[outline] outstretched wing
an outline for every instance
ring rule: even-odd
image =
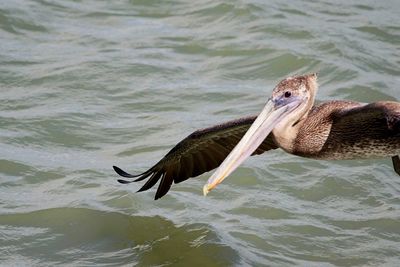
[[[251,116],[231,121],[205,129],[195,131],[176,145],[156,164],[148,170],[138,175],[132,175],[113,165],[114,170],[121,176],[128,178],[137,178],[131,181],[123,180],[117,180],[121,183],[128,183],[140,181],[148,178],[146,182],[138,192],[147,190],[155,185],[161,178],[161,181],[156,192],[155,199],[161,198],[168,192],[173,182],[179,183],[191,177],[194,177],[211,170],[219,166],[244,135],[256,118],[256,116]],[[277,148],[270,134],[253,154],[260,154],[266,151]]]
[[[369,158],[391,156],[397,155],[400,151],[400,103],[385,101],[370,103],[372,104],[349,103],[343,108],[339,108],[335,111],[331,112],[331,127],[330,132],[322,149],[322,153],[332,153],[333,150],[340,159],[361,158]],[[343,101],[337,103],[337,107],[342,102],[345,106],[346,102]]]

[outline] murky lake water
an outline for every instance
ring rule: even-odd
[[[210,173],[174,186],[165,198],[154,202],[154,190],[136,194],[141,184],[121,185],[116,182],[117,176],[111,168],[114,164],[133,172],[143,171],[157,161],[177,142],[196,129],[260,111],[275,84],[286,76],[318,71],[320,84],[318,100],[347,99],[365,102],[381,100],[400,100],[400,44],[399,1],[270,1],[132,1],[10,1],[0,3],[0,261],[0,265],[35,266],[71,265],[78,266],[152,265],[163,266],[277,266],[288,265],[317,266],[398,266],[400,259],[400,178],[393,172],[390,159],[328,162],[305,159],[274,151],[250,159],[205,199],[201,190]]]

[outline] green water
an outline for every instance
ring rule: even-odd
[[[250,159],[205,199],[201,190],[210,173],[174,186],[164,198],[154,202],[154,190],[136,194],[141,184],[120,185],[112,168],[114,164],[132,172],[143,171],[161,158],[173,145],[196,129],[260,111],[275,84],[286,76],[319,71],[319,100],[346,99],[367,102],[382,100],[400,100],[400,1],[257,1],[84,1],[10,0],[0,2],[0,266],[133,266],[398,266],[400,259],[400,180],[393,170],[389,159],[361,161],[314,161],[293,156],[277,150]]]

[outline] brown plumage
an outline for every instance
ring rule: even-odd
[[[161,181],[156,193],[155,199],[162,197],[168,192],[173,182],[177,184],[188,179],[188,178],[197,176],[218,167],[239,141],[254,121],[257,116],[251,116],[242,118],[211,127],[195,131],[180,142],[174,147],[156,164],[144,173],[137,175],[132,175],[127,173],[113,165],[114,170],[120,175],[127,178],[137,178],[133,181],[117,180],[121,183],[128,183],[140,181],[149,178],[143,186],[138,191],[138,192],[147,190],[153,186],[161,179]],[[269,150],[278,148],[272,140],[272,136],[269,136],[253,154],[261,154]]]
[[[339,159],[359,159],[375,157],[384,157],[389,154],[399,152],[400,138],[399,128],[393,124],[396,121],[400,121],[400,103],[392,102],[378,102],[367,104],[350,101],[330,101],[313,108],[308,115],[301,128],[295,140],[295,150],[290,152],[296,155],[318,159],[326,159],[330,160]]]
[[[396,173],[400,175],[400,158],[396,155],[400,154],[400,103],[384,101],[367,104],[350,101],[329,101],[313,107],[317,87],[316,74],[288,78],[279,83],[273,91],[271,99],[283,107],[282,101],[294,97],[306,96],[302,104],[298,107],[277,125],[252,154],[260,154],[272,149],[281,148],[292,154],[305,157],[319,159],[354,159],[392,157],[393,165]],[[180,142],[173,148],[156,164],[144,173],[137,175],[130,175],[114,165],[114,170],[120,175],[126,178],[137,178],[133,181],[117,180],[122,183],[136,182],[149,178],[139,191],[147,190],[161,180],[154,199],[162,197],[167,193],[173,183],[179,183],[189,178],[194,177],[218,167],[237,144],[255,120],[257,116],[251,116],[228,122],[194,132]]]

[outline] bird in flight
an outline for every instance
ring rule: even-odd
[[[312,159],[333,160],[346,159],[391,158],[396,173],[400,176],[400,102],[380,101],[369,104],[344,100],[334,100],[314,105],[315,98],[318,88],[316,73],[299,76],[289,77],[281,81],[274,89],[264,108],[258,116],[249,116],[230,121],[207,128],[195,131],[177,144],[158,162],[148,170],[138,175],[132,175],[113,165],[113,169],[121,176],[133,180],[119,179],[119,182],[124,184],[141,181],[147,179],[138,192],[148,190],[160,181],[154,199],[160,198],[168,192],[173,182],[178,183],[219,167],[205,185],[202,191],[205,195],[229,175],[249,156],[261,154],[267,151],[279,148],[291,154]]]

